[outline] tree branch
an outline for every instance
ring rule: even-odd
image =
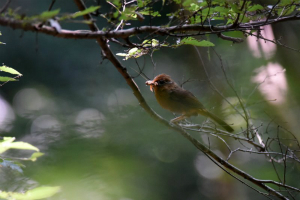
[[[196,35],[207,34],[218,34],[224,32],[236,31],[255,30],[259,29],[259,27],[264,25],[277,23],[287,21],[300,20],[300,15],[293,16],[283,17],[276,19],[269,19],[268,22],[264,21],[255,21],[247,23],[241,23],[233,28],[232,25],[217,26],[205,25],[184,25],[167,27],[155,26],[144,26],[126,29],[120,30],[105,31],[95,30],[91,31],[85,30],[69,30],[63,29],[59,32],[53,27],[45,25],[40,26],[40,23],[29,23],[25,21],[6,17],[0,17],[0,25],[10,27],[14,29],[20,29],[26,31],[40,32],[57,37],[63,38],[76,39],[98,39],[99,37],[112,38],[127,38],[130,36],[146,33],[161,35],[171,35],[178,32],[186,32],[180,36],[189,35],[192,32],[197,32]]]

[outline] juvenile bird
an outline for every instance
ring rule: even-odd
[[[210,118],[216,122],[229,132],[233,132],[234,131],[232,127],[215,115],[209,112],[195,96],[190,92],[184,89],[179,86],[173,81],[169,75],[161,74],[157,76],[152,80],[146,81],[146,85],[149,85],[152,92],[154,91],[157,102],[164,108],[172,112],[181,114],[182,115],[170,121],[173,123],[176,123],[188,117],[192,116],[196,116],[199,114]]]

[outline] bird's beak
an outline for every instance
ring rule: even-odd
[[[159,84],[156,84],[158,83],[153,81],[153,80],[148,80],[148,82],[147,80],[145,84],[150,86],[150,89],[153,93],[153,87]]]

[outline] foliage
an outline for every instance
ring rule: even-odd
[[[2,66],[0,66],[0,71],[12,74],[17,75],[17,76],[13,78],[12,77],[0,76],[0,81],[3,82],[13,81],[17,81],[16,77],[17,79],[18,78],[23,75],[14,69],[9,67],[8,67],[5,65]]]

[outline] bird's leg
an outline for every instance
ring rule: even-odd
[[[172,123],[176,124],[181,121],[189,117],[185,115],[181,115],[181,116],[175,118],[170,121]]]

